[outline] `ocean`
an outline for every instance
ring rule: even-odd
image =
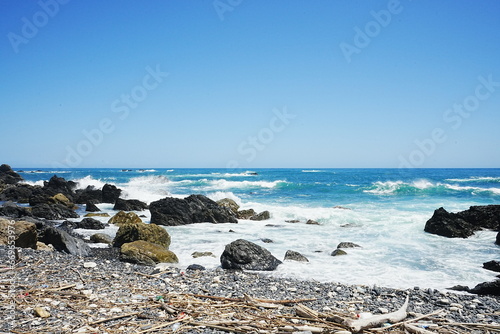
[[[182,198],[192,194],[203,194],[214,200],[230,198],[236,201],[242,210],[252,208],[258,212],[269,210],[272,219],[264,221],[240,220],[238,224],[212,224],[206,223],[166,228],[172,239],[171,249],[179,258],[179,267],[183,268],[195,263],[211,269],[220,265],[219,257],[226,244],[241,238],[254,242],[264,247],[282,261],[286,250],[298,251],[309,259],[309,263],[284,262],[276,271],[265,274],[288,278],[403,288],[416,287],[442,289],[460,284],[472,287],[479,283],[495,279],[495,273],[482,269],[482,262],[500,259],[500,247],[494,245],[496,231],[480,231],[468,239],[449,239],[424,232],[425,223],[439,206],[456,213],[473,205],[500,204],[500,169],[265,169],[243,170],[213,169],[135,169],[71,169],[67,170],[23,169],[20,173],[27,183],[40,185],[54,175],[77,182],[80,189],[92,185],[100,189],[105,183],[111,183],[122,189],[122,198],[141,200],[148,203],[168,196]],[[330,256],[340,242],[354,242],[362,248],[347,249],[348,256]],[[215,257],[192,258],[191,254],[196,251],[214,253]],[[111,204],[98,204],[102,211],[114,214]],[[118,228],[110,226],[103,232],[113,235]],[[149,223],[150,211],[136,213],[147,216],[142,220]],[[97,231],[76,230],[87,237]],[[317,221],[320,225],[305,224],[310,219]],[[261,239],[271,239],[273,243],[264,243]],[[83,207],[79,212],[82,217],[85,213]],[[99,218],[106,223],[109,218]],[[288,220],[300,220],[289,224]]]

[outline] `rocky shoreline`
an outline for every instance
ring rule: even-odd
[[[350,328],[339,323],[335,329],[332,321],[313,321],[297,315],[297,305],[303,305],[313,311],[347,319],[392,312],[398,309],[409,295],[408,315],[406,320],[433,313],[418,323],[421,329],[427,328],[428,332],[483,333],[489,330],[500,330],[500,298],[492,296],[480,296],[418,288],[403,290],[372,286],[352,286],[335,283],[323,283],[274,278],[266,274],[233,270],[183,270],[171,265],[161,265],[156,268],[118,261],[106,251],[96,250],[92,257],[84,258],[59,252],[47,252],[29,249],[19,249],[18,260],[14,268],[0,267],[0,293],[3,300],[0,313],[8,315],[10,303],[15,303],[15,319],[0,324],[0,331],[18,333],[130,333],[172,331],[195,333],[258,332],[259,325],[265,333],[271,327],[275,333],[287,326],[293,326],[291,331],[300,332],[309,326],[310,333],[320,329],[324,332],[349,333]],[[242,320],[243,315],[238,313],[217,315],[210,311],[212,306],[221,308],[226,307],[223,303],[232,303],[234,308],[239,300],[244,300],[246,296],[252,300],[265,300],[269,304],[280,305],[275,308],[267,305],[248,306],[249,318],[253,311],[264,322],[248,323]],[[196,303],[205,303],[206,314],[193,308]],[[8,248],[0,245],[0,258],[5,259]],[[382,332],[402,332],[400,326]],[[153,327],[169,324],[156,331]],[[188,301],[193,305],[182,304]],[[214,306],[207,303],[220,303]]]

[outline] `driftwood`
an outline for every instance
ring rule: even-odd
[[[379,326],[384,323],[389,322],[394,323],[399,322],[407,317],[407,310],[409,299],[407,295],[405,302],[401,308],[397,311],[385,314],[377,315],[364,319],[351,320],[347,320],[345,324],[349,327],[350,330],[357,333],[364,329],[367,329]]]

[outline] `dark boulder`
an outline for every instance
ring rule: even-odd
[[[54,175],[48,182],[46,181],[44,182],[44,186],[43,188],[46,194],[53,196],[59,193],[65,195],[72,202],[75,194],[74,190],[78,184],[72,181],[68,181],[61,177]]]
[[[485,206],[472,206],[467,210],[462,211],[457,213],[457,216],[461,218],[476,227],[479,228],[492,229],[490,230],[500,231],[500,205],[487,205]]]
[[[58,204],[38,204],[32,207],[32,214],[33,216],[47,219],[52,220],[58,220],[66,218],[77,218],[80,216],[76,212],[65,206],[61,204],[57,203]]]
[[[493,260],[488,262],[483,263],[483,268],[489,270],[497,272],[500,272],[500,262],[498,261]]]
[[[357,244],[350,242],[342,242],[338,244],[337,249],[344,248],[360,248],[361,246]]]
[[[92,200],[88,200],[85,204],[86,210],[84,211],[91,212],[97,212],[102,211],[95,205],[96,203]]]
[[[462,219],[458,214],[448,212],[442,207],[436,210],[435,210],[433,215],[426,223],[424,230],[426,232],[452,238],[466,238],[474,234],[474,232],[481,229]]]
[[[305,256],[298,252],[291,250],[287,250],[287,251],[285,254],[284,261],[288,261],[305,262],[309,262],[309,261]]]
[[[337,256],[348,255],[346,254],[348,253],[343,250],[338,248],[334,250],[331,254],[331,256]]]
[[[500,232],[499,232],[496,237],[495,245],[496,244],[500,246]]]
[[[494,281],[481,283],[477,285],[473,288],[468,291],[472,293],[480,295],[493,295],[500,296],[500,279],[498,279]]]
[[[84,219],[76,224],[77,227],[75,228],[88,229],[93,229],[95,230],[100,229],[104,229],[107,225],[98,220],[97,220],[93,218],[84,218]]]
[[[6,188],[5,190],[0,193],[0,201],[11,201],[19,203],[29,203],[29,200],[36,188],[37,190],[42,188],[38,186],[34,186],[26,184],[16,184]]]
[[[0,164],[0,184],[15,184],[24,179],[18,174],[12,170],[10,166],[6,164],[2,164],[1,166]]]
[[[204,266],[196,264],[192,264],[190,265],[185,269],[188,271],[203,271],[207,269]]]
[[[149,206],[145,203],[135,199],[131,199],[127,200],[119,198],[118,198],[115,203],[114,207],[113,208],[114,210],[127,211],[140,211],[147,210]]]
[[[259,221],[267,220],[271,218],[270,213],[269,211],[264,211],[262,212],[251,217],[250,216],[250,220]]]
[[[205,222],[216,223],[237,223],[237,220],[233,212],[229,209],[224,207],[220,207],[217,203],[202,195],[192,195],[184,199],[172,198],[168,197],[151,203],[149,207],[151,214],[151,223],[162,225],[173,226]]]
[[[105,184],[102,189],[102,202],[105,203],[109,203],[114,204],[119,197],[122,191],[122,190],[118,188],[114,185],[109,184]]]
[[[45,226],[41,231],[39,230],[38,240],[46,244],[52,244],[55,249],[59,251],[74,255],[81,256],[90,256],[91,252],[90,248],[83,240],[78,238],[71,235],[65,231],[49,226]]]
[[[282,262],[275,257],[266,249],[256,244],[242,239],[239,239],[225,246],[225,249],[220,258],[221,264],[223,269],[255,270],[264,271],[271,271],[276,269]]]
[[[32,215],[31,210],[30,208],[22,207],[12,202],[7,202],[0,206],[0,216],[4,216],[12,218],[19,218]]]
[[[76,190],[75,199],[75,203],[80,204],[84,204],[90,201],[91,201],[95,204],[103,202],[102,201],[102,190],[98,189],[97,189],[93,186],[89,185],[84,189],[80,189]]]

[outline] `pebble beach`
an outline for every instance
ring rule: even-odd
[[[407,320],[422,318],[416,324],[425,333],[492,333],[500,331],[500,298],[492,296],[482,296],[416,287],[404,290],[373,286],[355,285],[275,278],[262,273],[218,269],[210,270],[182,270],[174,265],[152,267],[120,262],[110,250],[94,249],[93,256],[84,258],[62,253],[19,248],[17,262],[14,268],[2,263],[0,277],[1,312],[5,320],[0,326],[2,333],[218,333],[229,332],[252,333],[280,333],[301,332],[350,333],[349,328],[331,320],[340,317],[351,319],[396,311],[409,296]],[[297,314],[297,305],[302,305],[317,313],[318,318],[308,319]],[[406,333],[405,326],[378,328],[378,333]],[[0,259],[7,259],[7,248],[3,245],[0,249]],[[15,303],[15,313],[11,308]]]

